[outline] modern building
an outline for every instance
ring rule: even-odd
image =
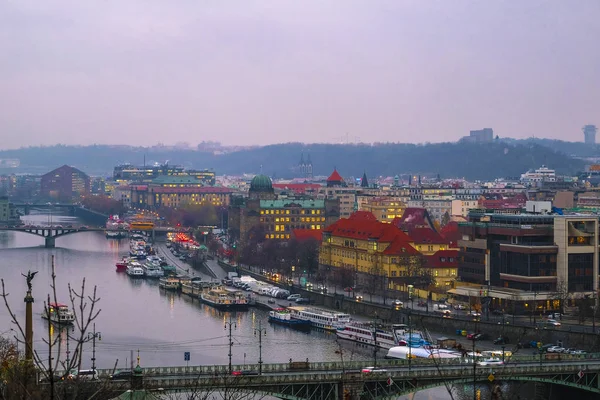
[[[211,170],[187,170],[181,166],[165,164],[148,166],[136,166],[129,164],[124,164],[114,167],[113,176],[113,180],[121,183],[138,182],[149,182],[161,176],[192,177],[198,180],[203,185],[215,186],[215,172]]]
[[[485,128],[480,130],[471,130],[469,136],[466,136],[461,139],[463,141],[478,143],[490,143],[494,140],[493,128]]]
[[[41,177],[41,186],[40,193],[42,197],[68,202],[86,195],[90,193],[90,180],[89,176],[80,170],[67,165],[64,165],[46,174]]]
[[[583,128],[584,138],[584,142],[587,144],[596,144],[596,139],[597,127],[594,125],[585,125]]]
[[[418,273],[422,264],[422,256],[414,247],[411,238],[394,225],[378,221],[371,212],[359,211],[347,218],[341,219],[324,229],[322,242],[319,253],[319,269],[324,275],[329,276],[341,273],[345,271],[354,275],[354,285],[367,286],[372,290],[399,289],[406,288],[406,278],[414,273]]]
[[[294,230],[301,229],[321,230],[326,226],[336,221],[339,217],[339,201],[334,199],[295,198],[293,197],[279,198],[274,192],[273,186],[270,178],[264,175],[257,175],[252,179],[247,198],[237,197],[232,201],[229,214],[229,228],[238,234],[243,244],[250,232],[254,228],[260,231],[266,239],[289,240]]]
[[[594,296],[598,289],[598,217],[577,215],[500,214],[471,211],[468,222],[458,224],[461,235],[458,274],[462,282],[470,283],[471,287],[456,287],[454,294],[465,297],[481,297],[481,290],[494,306],[506,309],[516,308],[520,312],[536,313],[559,308],[563,292],[570,300],[587,296]]]

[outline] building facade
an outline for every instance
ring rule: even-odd
[[[360,196],[367,199],[360,204],[359,210],[372,213],[377,219],[382,222],[391,223],[396,218],[401,218],[406,208],[406,204],[398,198],[392,197],[376,197]]]
[[[584,138],[584,143],[592,145],[596,144],[596,137],[597,129],[595,125],[585,125],[583,128]]]
[[[125,164],[114,167],[113,174],[113,180],[120,183],[137,182],[149,182],[161,176],[186,177],[193,177],[199,181],[204,185],[215,186],[215,172],[211,170],[187,170],[181,166],[171,165],[165,164],[161,165],[143,166],[136,166],[129,164]]]
[[[90,193],[90,179],[87,174],[75,168],[64,165],[46,174],[41,177],[41,187],[40,192],[41,196],[61,201],[69,202],[86,195]]]
[[[19,217],[16,212],[16,210],[13,206],[13,204],[9,202],[8,196],[0,196],[0,223],[5,224],[11,224],[19,221]]]
[[[569,293],[569,298],[574,299],[586,296],[594,296],[598,289],[598,217],[576,215],[570,216],[530,214],[494,214],[479,212],[471,212],[468,222],[458,224],[461,235],[458,273],[461,280],[477,286],[479,290],[485,289],[491,298],[501,305],[508,301],[514,301],[522,311],[535,311],[559,308],[558,301],[561,293]],[[456,287],[456,293],[465,295],[469,290]],[[471,295],[476,295],[477,289]]]

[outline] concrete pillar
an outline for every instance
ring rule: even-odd
[[[26,315],[25,344],[26,346],[25,359],[29,361],[33,360],[33,332],[32,309],[32,303],[34,302],[34,298],[32,297],[31,290],[28,290],[24,300],[26,304]]]
[[[55,237],[49,236],[47,237],[45,237],[45,248],[55,248]]]

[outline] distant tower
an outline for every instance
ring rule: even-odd
[[[369,186],[368,179],[367,181],[366,171],[365,171],[361,180],[361,187],[364,188],[368,188]]]
[[[584,138],[584,142],[587,144],[596,144],[596,139],[597,127],[594,125],[585,125],[583,128]]]
[[[301,176],[305,179],[312,179],[313,175],[313,167],[312,162],[310,156],[310,154],[308,154],[306,162],[304,158],[303,151],[301,154],[301,158],[297,168]]]

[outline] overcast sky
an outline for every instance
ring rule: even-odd
[[[264,144],[293,141],[316,142],[364,141],[436,142],[456,140],[473,129],[492,127],[497,135],[523,138],[534,136],[581,141],[581,127],[592,122],[600,126],[600,0],[549,1],[356,0],[210,0],[4,0],[0,2],[0,148],[45,144],[151,144],[216,140],[233,145]]]

